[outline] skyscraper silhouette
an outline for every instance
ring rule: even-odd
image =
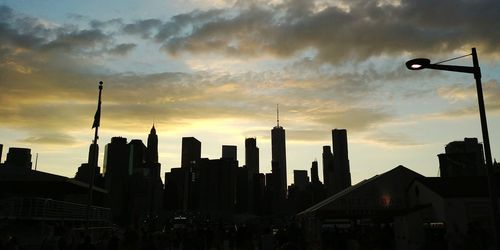
[[[201,142],[195,138],[193,137],[182,137],[181,167],[189,167],[194,163],[200,160],[201,156]]]
[[[127,143],[127,139],[122,137],[112,137],[110,142],[105,147],[104,155],[104,159],[103,174],[107,177],[105,178],[111,177],[116,175],[120,178],[124,178],[128,175],[128,171],[129,149]]]
[[[105,187],[108,192],[106,204],[112,211],[113,221],[121,224],[126,223],[128,202],[128,193],[129,187],[128,183],[129,179],[129,146],[127,143],[127,139],[122,137],[113,137],[110,142],[105,147],[104,163],[103,170],[105,181]]]
[[[153,123],[149,136],[148,134],[147,147],[146,162],[149,163],[158,163],[158,137],[156,133],[156,130]]]
[[[237,161],[237,146],[231,145],[223,145],[222,148],[222,158],[229,159]]]
[[[482,143],[481,145],[476,138],[464,138],[464,141],[454,141],[447,144],[445,148],[445,154],[438,154],[439,161],[440,177],[448,177],[471,176],[477,176],[486,175],[486,169]]]
[[[311,168],[310,173],[311,171],[311,183],[316,184],[320,184],[318,169],[318,163],[316,160],[312,162]]]
[[[277,163],[278,174],[277,179],[279,183],[279,187],[280,191],[286,193],[287,187],[287,173],[286,158],[285,135],[285,130],[279,124],[279,109],[277,109],[277,125],[273,128],[271,132],[272,152],[272,162]],[[273,170],[273,174],[277,174],[274,172]]]
[[[334,192],[334,186],[333,175],[334,177],[333,170],[333,155],[330,146],[323,146],[323,151],[322,155],[323,163],[323,182],[325,186],[327,194],[333,194]]]
[[[307,186],[309,183],[309,178],[307,170],[295,170],[293,171],[294,177],[294,185],[300,190],[305,190]]]
[[[11,147],[8,152],[7,155],[4,166],[5,167],[11,170],[16,171],[28,171],[32,169],[31,154],[31,149],[27,148],[23,148]]]
[[[258,174],[260,170],[259,169],[259,149],[256,145],[256,138],[246,138],[245,141],[245,164],[249,172],[250,176],[254,174]]]
[[[351,186],[351,180],[350,169],[349,165],[348,152],[347,131],[344,129],[332,129],[333,154],[333,170],[334,178],[333,176],[334,194],[346,188]]]
[[[135,221],[140,218],[157,214],[161,206],[163,191],[163,186],[160,176],[160,171],[161,165],[158,161],[158,140],[154,126],[153,126],[148,137],[148,146],[147,148],[141,140],[133,139],[127,145],[127,139],[120,137],[113,137],[110,143],[106,145],[105,152],[104,166],[105,186],[108,192],[107,205],[111,210],[114,222],[123,225],[127,225]]]
[[[248,207],[249,211],[256,213],[259,211],[258,204],[261,197],[263,193],[260,186],[259,163],[259,149],[256,145],[256,138],[245,138],[245,168],[247,178],[247,182],[248,198],[246,199],[248,203]],[[239,175],[240,179],[239,181],[241,184],[241,169]]]
[[[146,147],[142,141],[138,139],[132,139],[129,143],[129,174],[131,175],[136,172],[141,172],[146,158]]]
[[[148,197],[147,203],[149,203],[147,207],[149,211],[148,212],[149,215],[158,214],[162,204],[161,199],[163,195],[163,184],[161,180],[161,165],[158,161],[158,138],[154,124],[153,125],[148,136],[146,152],[146,160],[144,165],[145,173],[143,177],[138,179],[142,184],[146,183],[148,185],[144,186],[149,190],[146,193]]]

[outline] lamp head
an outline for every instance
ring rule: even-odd
[[[430,66],[430,60],[426,58],[415,58],[417,59],[413,59],[406,62],[406,67],[411,70],[418,70],[426,68],[429,64]]]

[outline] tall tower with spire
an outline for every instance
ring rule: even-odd
[[[279,105],[277,105],[277,124],[271,131],[272,153],[272,162],[277,165],[278,171],[277,170],[279,176],[277,178],[279,183],[280,191],[285,194],[287,189],[287,176],[286,157],[285,134],[284,128],[280,126],[279,121]]]
[[[146,162],[149,163],[158,163],[158,138],[154,124],[153,125],[149,134],[148,136],[147,145],[147,149]]]

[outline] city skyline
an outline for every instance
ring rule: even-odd
[[[181,165],[181,137],[194,137],[202,142],[201,157],[220,159],[221,145],[237,145],[240,165],[245,161],[245,138],[256,138],[260,156],[260,172],[271,172],[271,128],[275,125],[274,110],[276,103],[280,103],[280,120],[287,133],[287,180],[293,180],[293,170],[309,169],[311,162],[317,158],[322,166],[322,146],[331,145],[331,129],[346,128],[349,133],[349,161],[353,184],[399,165],[403,165],[425,176],[438,176],[438,156],[447,142],[475,137],[482,142],[473,78],[469,75],[428,72],[416,74],[405,69],[404,61],[416,57],[429,57],[434,62],[470,53],[470,47],[477,47],[482,70],[493,157],[500,155],[500,131],[495,124],[500,124],[500,108],[499,31],[491,24],[498,20],[498,3],[494,1],[466,2],[446,2],[432,6],[436,13],[454,13],[453,23],[438,15],[427,11],[430,3],[423,1],[373,1],[367,3],[344,1],[221,1],[197,0],[142,3],[138,1],[69,3],[1,0],[0,5],[0,133],[5,152],[11,147],[26,147],[39,154],[38,170],[73,177],[79,165],[86,161],[93,133],[91,128],[97,95],[97,81],[104,81],[100,137],[99,166],[103,168],[104,146],[115,136],[146,141],[152,123],[157,130],[159,157],[163,173]],[[466,57],[455,64],[470,65],[470,58]],[[366,34],[378,39],[364,39]]]

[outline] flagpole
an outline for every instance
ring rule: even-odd
[[[98,137],[98,130],[100,125],[101,97],[103,86],[103,82],[100,80],[99,84],[98,107],[95,115],[93,124],[92,128],[95,128],[95,132],[93,141],[91,147],[90,158],[90,162],[88,163],[89,167],[89,186],[88,199],[86,213],[86,221],[85,226],[86,234],[90,236],[89,223],[90,225],[90,209],[92,205],[93,197],[93,192],[94,180],[95,170],[98,165],[98,147],[97,143]]]

